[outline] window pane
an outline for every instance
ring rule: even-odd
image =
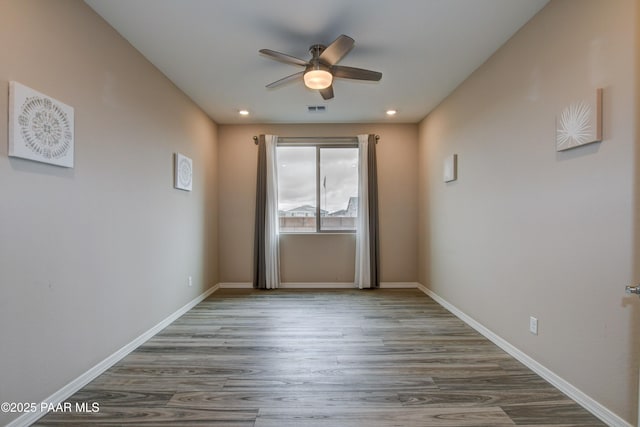
[[[321,230],[355,230],[356,226],[358,191],[358,148],[320,148],[320,184]]]
[[[280,227],[280,232],[316,232],[316,147],[277,147],[278,179],[278,204]]]

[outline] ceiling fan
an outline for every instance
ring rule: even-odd
[[[271,88],[284,84],[302,77],[306,86],[311,89],[319,90],[322,97],[326,100],[333,98],[334,94],[332,83],[334,78],[341,78],[372,81],[380,81],[382,73],[365,69],[336,65],[354,46],[354,39],[345,35],[341,35],[328,46],[317,44],[313,45],[308,49],[313,58],[308,61],[289,55],[268,49],[260,49],[260,53],[273,59],[286,63],[305,67],[306,70],[287,76],[265,86]]]

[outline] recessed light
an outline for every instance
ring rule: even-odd
[[[397,111],[398,110],[392,109],[390,109],[386,111],[386,113],[388,116],[392,116],[396,115]]]
[[[238,113],[243,116],[245,116],[249,115],[249,111],[245,109],[241,109],[243,110],[239,110]]]

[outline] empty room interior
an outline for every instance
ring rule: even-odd
[[[0,0],[0,388],[0,425],[405,426],[638,426],[640,346],[640,156],[638,148],[640,5],[637,0],[326,0]]]

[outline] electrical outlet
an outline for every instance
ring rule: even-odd
[[[192,285],[192,276],[188,276],[188,286],[191,287]]]
[[[529,326],[529,330],[532,334],[537,335],[538,335],[538,319],[535,317],[531,316],[530,319]]]

